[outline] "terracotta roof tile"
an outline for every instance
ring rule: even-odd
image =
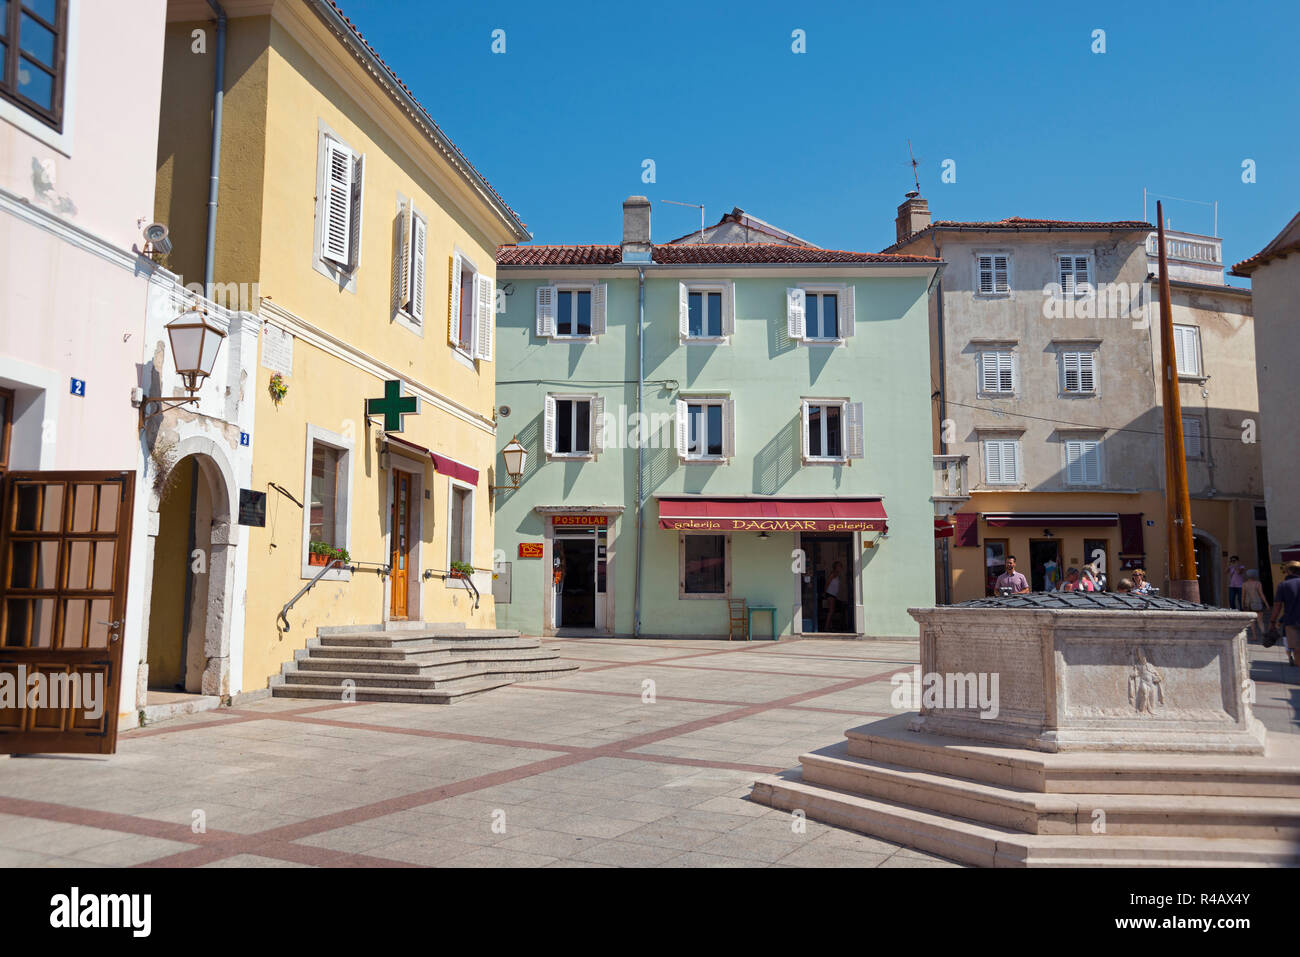
[[[657,264],[697,264],[878,263],[937,263],[942,261],[934,257],[905,254],[869,253],[780,244],[662,244],[653,246],[652,260]],[[529,266],[536,265],[609,265],[621,262],[621,248],[617,245],[585,245],[581,246],[503,246],[498,249],[497,261],[499,265]]]

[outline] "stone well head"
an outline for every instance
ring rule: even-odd
[[[1246,652],[1246,630],[1255,616],[1168,598],[1098,593],[1040,593],[970,601],[950,606],[908,610],[920,626],[921,709],[911,728],[983,742],[1048,751],[1124,751],[1264,753],[1265,731],[1252,712],[1253,691]],[[964,692],[982,688],[982,697]]]

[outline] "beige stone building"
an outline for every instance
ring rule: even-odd
[[[938,255],[948,263],[930,306],[936,464],[955,512],[951,536],[937,541],[939,594],[954,602],[987,595],[1010,554],[1036,590],[1053,588],[1069,568],[1095,562],[1105,569],[1109,587],[1140,565],[1154,585],[1166,590],[1163,430],[1158,374],[1159,342],[1149,223],[1138,221],[1068,221],[1014,218],[987,222],[931,221],[927,201],[912,193],[898,210],[897,242],[886,251]],[[1217,238],[1199,237],[1180,253],[1178,277],[1172,284],[1185,432],[1200,437],[1188,450],[1202,600],[1227,604],[1226,563],[1230,553],[1256,565],[1254,507],[1263,502],[1257,446],[1240,440],[1258,406],[1252,397],[1254,353],[1249,291],[1224,286]]]
[[[1270,557],[1273,563],[1300,559],[1300,437],[1300,431],[1291,424],[1300,385],[1300,338],[1296,334],[1300,310],[1300,213],[1296,214],[1274,239],[1256,255],[1232,267],[1232,275],[1250,278],[1259,321],[1255,342],[1264,492],[1271,549]]]

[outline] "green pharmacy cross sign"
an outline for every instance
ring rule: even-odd
[[[420,410],[420,401],[418,397],[402,395],[403,386],[401,380],[387,380],[384,385],[384,397],[365,399],[366,415],[383,415],[383,428],[389,432],[402,432],[402,415],[407,414],[418,414]]]

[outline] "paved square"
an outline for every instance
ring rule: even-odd
[[[546,643],[583,669],[563,679],[510,686],[451,706],[335,703],[280,699],[183,717],[121,734],[116,755],[0,758],[0,866],[508,866],[801,867],[956,866],[945,860],[807,820],[801,833],[788,814],[747,801],[753,777],[794,767],[801,753],[838,742],[846,729],[889,715],[889,676],[917,662],[916,643],[820,640],[755,642],[550,639]],[[1251,645],[1258,714],[1272,732],[1295,732],[1298,671],[1286,664],[1285,651]]]

